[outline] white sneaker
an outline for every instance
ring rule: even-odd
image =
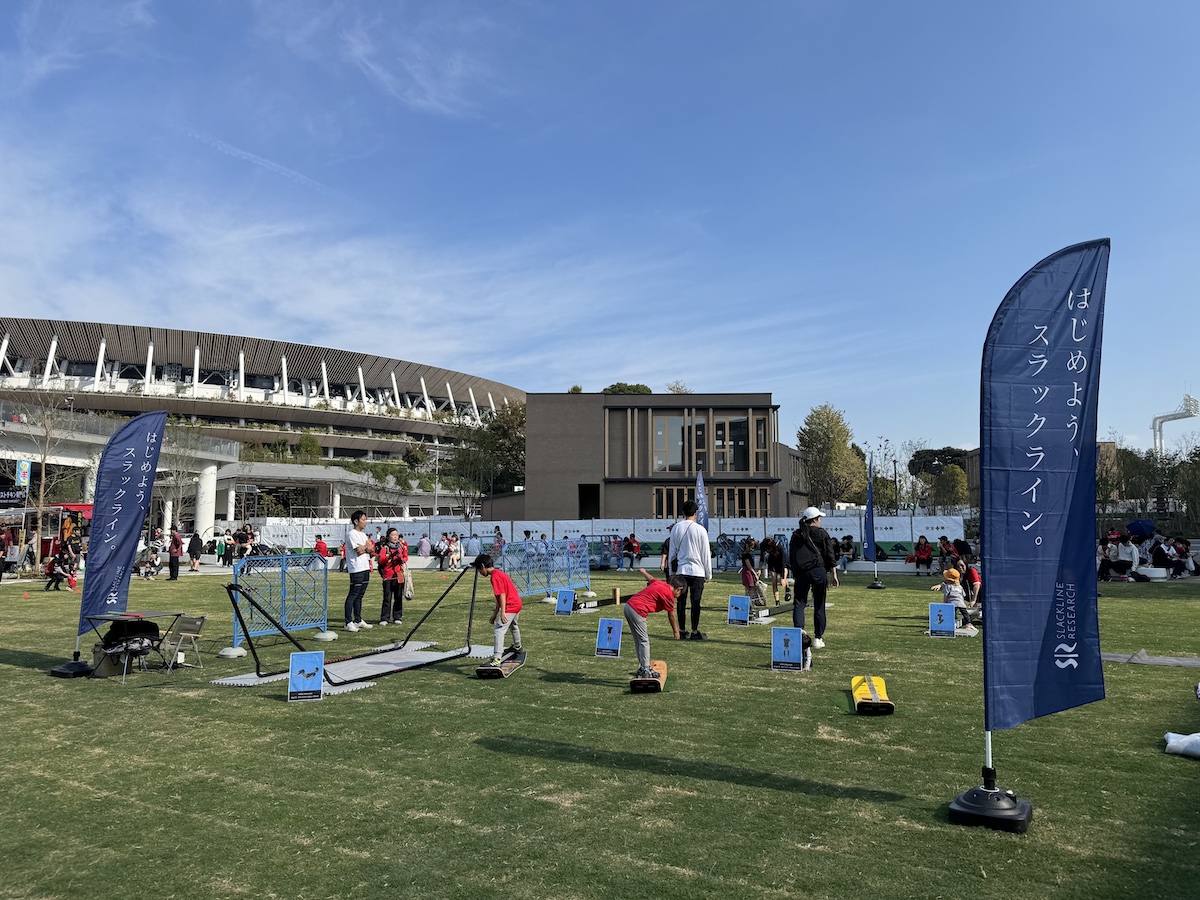
[[[378,623],[380,627],[384,627],[388,625],[389,624],[388,620],[384,619]]]
[[[392,624],[397,626],[402,624],[402,620],[398,618],[393,620]]]
[[[359,631],[359,626],[351,621],[344,626],[344,630],[348,632],[355,632]]]
[[[357,623],[358,628],[364,630],[370,630],[373,626],[370,624],[360,619]]]
[[[825,643],[822,639],[818,638],[814,638],[812,642],[812,647],[816,649],[822,649],[825,647]]]

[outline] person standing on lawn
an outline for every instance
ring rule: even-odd
[[[168,581],[173,581],[178,580],[180,569],[180,564],[184,549],[184,545],[182,537],[177,526],[172,526],[170,532],[170,537],[168,549],[169,561],[169,574]]]
[[[345,560],[350,577],[350,585],[345,602],[345,630],[351,632],[373,628],[362,619],[362,602],[367,590],[370,576],[370,563],[375,547],[365,532],[367,517],[365,511],[357,510],[351,516],[351,527],[348,531],[344,544]]]
[[[623,612],[634,639],[638,664],[637,678],[659,677],[650,667],[650,650],[648,628],[648,615],[658,612],[666,612],[675,640],[681,640],[681,634],[676,611],[676,602],[689,585],[684,576],[672,575],[668,582],[654,578],[642,567],[638,571],[646,581],[647,586],[629,598],[624,605]]]
[[[678,574],[685,579],[686,589],[680,597],[678,615],[682,629],[689,599],[691,600],[690,635],[683,633],[679,639],[704,640],[708,636],[699,630],[700,604],[706,582],[712,580],[711,555],[706,529],[696,521],[699,507],[695,500],[686,500],[682,508],[684,518],[673,526],[670,536],[670,557],[673,574]]]
[[[377,559],[379,572],[382,583],[382,604],[380,626],[387,626],[390,620],[395,625],[402,625],[402,618],[405,574],[404,568],[408,560],[407,547],[401,539],[398,530],[394,527],[387,530],[385,542],[377,548]]]
[[[793,607],[793,626],[803,630],[809,592],[811,588],[814,608],[814,627],[812,647],[819,650],[825,646],[823,639],[826,625],[825,605],[829,580],[836,587],[838,583],[834,545],[828,533],[820,524],[823,513],[818,507],[808,507],[802,513],[798,529],[793,533],[789,546],[790,565],[795,591],[795,603]]]
[[[489,621],[494,627],[493,657],[488,665],[497,666],[501,664],[504,651],[505,633],[511,629],[513,642],[512,653],[520,653],[522,649],[521,635],[518,622],[518,618],[522,608],[522,602],[515,585],[507,573],[495,567],[493,558],[487,554],[482,554],[475,559],[473,566],[479,574],[490,578],[492,589],[496,602],[496,607]]]

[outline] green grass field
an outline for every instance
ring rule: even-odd
[[[627,693],[633,659],[628,637],[618,661],[593,657],[598,615],[554,618],[552,606],[528,601],[521,620],[530,662],[509,680],[484,682],[472,677],[477,661],[463,660],[382,678],[373,688],[306,704],[287,704],[284,683],[245,689],[212,686],[209,679],[251,671],[253,661],[217,659],[231,635],[231,613],[220,576],[133,584],[128,608],[210,612],[204,668],[103,680],[63,680],[46,676],[74,647],[79,595],[43,594],[39,586],[0,585],[0,697],[4,742],[0,771],[0,898],[378,897],[662,898],[671,897],[965,897],[1194,898],[1200,895],[1200,806],[1196,801],[1200,762],[1163,753],[1163,733],[1200,731],[1199,669],[1105,664],[1108,699],[994,735],[1000,785],[1034,801],[1034,822],[1026,836],[949,825],[946,804],[978,781],[982,755],[981,639],[932,640],[924,636],[929,580],[892,577],[885,592],[866,590],[867,578],[850,576],[832,594],[827,643],[807,675],[770,672],[768,628],[724,626],[724,602],[741,587],[733,574],[719,576],[706,590],[707,643],[671,642],[665,616],[651,622],[652,653],[671,667],[666,691],[658,696]],[[1169,655],[1200,654],[1200,580],[1105,586],[1100,604],[1104,650]],[[462,645],[472,576],[468,574],[421,634],[447,647]],[[856,717],[847,690],[855,674],[883,675],[898,709],[893,717]],[[376,629],[312,647],[339,656],[395,639],[401,629]],[[410,624],[449,582],[431,573],[417,575],[418,600],[405,611]],[[641,585],[637,575],[601,574],[592,581],[600,597]],[[330,619],[339,623],[347,576],[330,575]],[[474,641],[487,642],[490,597],[482,597]],[[290,647],[277,642],[266,655],[281,667]],[[373,580],[366,609],[378,613],[379,585]]]

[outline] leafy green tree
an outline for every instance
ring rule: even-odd
[[[652,394],[653,392],[649,386],[642,384],[631,384],[623,382],[617,382],[603,389],[601,393],[606,394],[619,395],[636,394]]]
[[[936,477],[940,474],[946,465],[955,465],[965,472],[966,450],[954,447],[945,447],[936,449],[921,448],[913,451],[908,464],[908,471],[914,476],[924,472]]]
[[[843,412],[828,404],[823,404],[812,409],[797,433],[797,446],[803,455],[808,474],[809,496],[813,505],[824,506],[845,498],[852,490],[859,479],[863,464],[861,459],[851,448],[852,432],[847,423]]]
[[[956,464],[947,464],[933,480],[932,487],[934,505],[940,509],[947,510],[965,505],[968,500],[967,481],[965,471]]]
[[[581,385],[576,384],[571,386],[568,391],[568,393],[573,394],[579,394],[583,393],[583,389]]]
[[[320,461],[322,453],[322,449],[318,439],[313,434],[306,432],[299,437],[296,454],[299,462],[309,464],[315,464]]]

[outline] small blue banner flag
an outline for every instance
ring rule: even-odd
[[[1104,698],[1099,640],[1095,554],[1096,441],[1102,330],[1110,241],[1102,239],[1068,247],[1038,263],[1013,286],[997,310],[984,344],[981,375],[981,540],[983,568],[987,579],[984,643],[985,726],[988,731],[1014,727],[1026,721]]]
[[[698,508],[696,522],[703,526],[707,533],[709,520],[708,507],[702,472],[698,470],[696,484],[696,501]]]
[[[869,458],[866,504],[863,529],[863,556],[866,561],[876,562],[876,549],[874,529],[873,484],[873,453]]]
[[[148,511],[167,417],[166,411],[142,414],[121,426],[113,435],[102,453],[97,470],[92,520],[78,631],[81,636],[92,628],[86,616],[125,611],[130,580],[142,527]]]

